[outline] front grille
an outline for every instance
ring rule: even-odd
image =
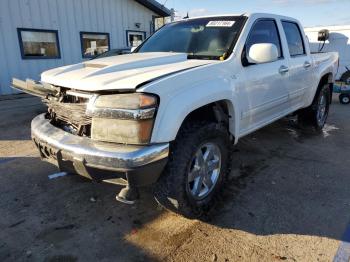
[[[87,105],[92,95],[90,94],[79,93],[71,91],[67,91],[58,97],[51,97],[44,100],[44,101],[48,107],[48,114],[52,124],[66,131],[75,135],[84,136],[90,136],[91,128],[92,118],[86,114]],[[70,93],[74,93],[73,95]]]
[[[48,101],[47,104],[49,111],[50,114],[54,114],[57,119],[62,121],[68,124],[72,124],[74,127],[78,128],[81,126],[91,125],[91,121],[92,121],[91,117],[87,116],[86,114],[86,110],[87,104],[85,103],[65,103],[53,101]]]

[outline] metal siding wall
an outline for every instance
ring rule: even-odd
[[[11,78],[16,77],[22,79],[28,78],[39,79],[42,71],[64,65],[77,63],[82,61],[80,39],[79,31],[104,32],[110,33],[111,48],[126,47],[126,30],[145,31],[148,37],[150,33],[150,24],[152,17],[155,13],[132,0],[0,0],[0,94],[8,94],[16,92],[10,88]],[[24,60],[21,58],[20,49],[18,41],[17,28],[21,27],[39,29],[49,29],[58,30],[61,55],[61,59],[50,59]],[[141,28],[136,28],[134,23],[141,23]]]
[[[9,74],[8,70],[9,66],[8,58],[6,54],[5,37],[6,32],[4,22],[5,24],[4,9],[4,3],[2,3],[0,7],[0,94],[5,92],[5,87],[4,83],[7,82],[8,74]]]
[[[16,72],[16,61],[11,57],[15,57],[15,59],[18,59],[17,55],[14,49],[14,47],[19,49],[19,45],[14,43],[17,35],[16,28],[14,34],[10,31],[14,29],[12,25],[13,23],[12,19],[15,19],[15,17],[8,16],[8,13],[14,9],[14,5],[16,1],[2,1],[0,6],[1,18],[1,30],[2,47],[4,54],[3,58],[5,59],[1,59],[0,63],[3,63],[3,60],[7,61],[6,62],[6,67],[4,71],[1,71],[1,79],[2,83],[0,84],[2,93],[10,93],[10,88],[6,84],[9,80],[11,75],[19,74],[21,72]]]

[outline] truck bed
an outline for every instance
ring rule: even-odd
[[[327,61],[332,60],[336,61],[338,59],[338,55],[337,52],[321,52],[317,53],[312,53],[311,56],[316,65]]]

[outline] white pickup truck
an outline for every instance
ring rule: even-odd
[[[298,114],[299,120],[317,130],[321,130],[325,124],[328,114],[334,79],[337,69],[338,53],[327,53],[311,55],[307,38],[300,23],[292,18],[269,14],[246,14],[242,15],[202,17],[184,20],[166,25],[149,38],[131,54],[92,60],[43,72],[40,82],[13,79],[13,87],[41,97],[48,107],[48,113],[37,116],[32,122],[32,137],[40,152],[42,159],[55,164],[63,171],[76,173],[95,180],[125,185],[116,198],[124,203],[133,203],[138,197],[138,187],[154,184],[156,200],[167,208],[188,217],[197,217],[209,210],[217,198],[231,165],[230,149],[242,137],[279,119],[293,113]]]

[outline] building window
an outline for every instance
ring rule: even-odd
[[[157,31],[158,30],[165,25],[165,18],[163,17],[155,17],[154,20],[154,31]]]
[[[110,40],[109,33],[84,32],[80,32],[81,43],[82,55],[83,58],[92,58],[110,50]]]
[[[131,31],[127,30],[127,43],[128,47],[137,47],[145,40],[146,36],[146,32],[142,31]]]
[[[60,58],[60,49],[59,44],[58,31],[56,30],[29,29],[29,28],[19,28],[17,29],[22,59],[51,59]]]

